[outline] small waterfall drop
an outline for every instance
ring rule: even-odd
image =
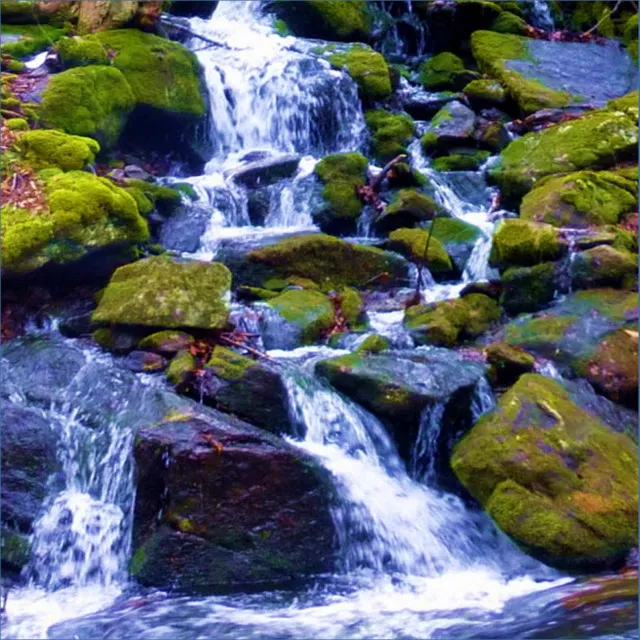
[[[532,0],[530,3],[530,18],[534,26],[546,30],[553,31],[555,27],[549,4],[546,0]]]

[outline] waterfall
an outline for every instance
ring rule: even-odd
[[[548,2],[545,0],[532,0],[529,11],[532,24],[536,27],[547,30],[552,31],[554,30],[555,26],[554,22]]]

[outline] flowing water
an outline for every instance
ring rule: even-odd
[[[29,584],[10,590],[2,633],[5,638],[299,638],[346,638],[505,637],[520,625],[527,637],[558,637],[567,619],[556,603],[575,582],[522,554],[484,515],[438,487],[434,464],[446,403],[436,403],[424,410],[408,470],[381,422],[314,375],[316,361],[348,352],[324,347],[300,348],[263,306],[232,305],[232,319],[243,329],[260,335],[260,343],[281,366],[296,434],[289,441],[317,458],[333,477],[338,498],[333,514],[341,558],[334,575],[321,576],[311,588],[209,597],[179,596],[141,588],[126,581],[135,490],[132,473],[132,448],[137,426],[148,419],[161,394],[165,405],[179,398],[119,369],[110,358],[83,349],[84,363],[57,397],[45,404],[28,399],[10,367],[8,400],[36,407],[58,433],[62,486],[49,496],[34,526],[31,560],[24,575]],[[344,72],[331,69],[313,50],[323,43],[278,36],[257,2],[221,2],[210,20],[191,19],[191,30],[225,46],[206,46],[196,38],[190,43],[204,68],[211,106],[210,136],[214,151],[203,175],[189,178],[210,217],[194,257],[213,257],[224,241],[256,239],[314,229],[311,214],[316,185],[312,172],[315,162],[329,152],[362,150],[366,142],[363,116],[354,83]],[[427,301],[456,297],[466,283],[493,278],[488,262],[495,216],[488,213],[491,194],[480,172],[466,176],[465,184],[433,171],[414,145],[413,163],[431,179],[437,200],[455,216],[481,230],[459,282],[440,286],[429,280],[423,293]],[[250,194],[234,177],[250,163],[294,154],[301,162],[290,177],[262,186],[267,204],[261,225],[252,224]],[[370,312],[371,329],[389,338],[395,350],[413,347],[412,339],[402,328],[403,310],[379,310]],[[494,398],[484,378],[477,383],[470,409],[474,420],[493,407]],[[635,637],[612,623],[613,638]],[[608,637],[596,629],[589,637]]]

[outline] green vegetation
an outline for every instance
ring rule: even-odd
[[[428,251],[425,260],[425,250],[429,232],[422,229],[398,229],[390,233],[388,245],[391,250],[398,252],[417,264],[425,264],[433,274],[453,272],[453,266],[449,256],[439,240],[432,236],[429,242]]]
[[[330,63],[337,68],[345,67],[358,86],[363,102],[372,103],[384,99],[390,95],[392,90],[388,66],[383,56],[367,46],[357,44],[352,46],[344,53],[333,53],[329,58]],[[321,3],[325,5],[334,3]]]
[[[376,159],[383,163],[387,162],[402,153],[407,153],[406,145],[412,140],[414,133],[413,121],[409,116],[402,114],[395,114],[382,110],[373,110],[365,112],[365,121],[372,134],[372,148]]]
[[[473,79],[477,78],[478,74],[474,72],[466,70],[463,62],[459,57],[452,53],[448,52],[443,52],[434,56],[423,63],[420,73],[420,81],[428,91],[437,91],[448,90],[455,91],[460,90]]]
[[[65,171],[84,169],[88,165],[92,165],[100,149],[99,144],[91,138],[69,135],[59,131],[34,130],[27,132],[20,136],[17,147],[20,151],[21,155],[29,166],[35,169],[40,169],[56,167]]]
[[[516,219],[509,219],[500,223],[494,235],[492,249],[490,256],[490,265],[502,268],[510,266],[532,266],[541,262],[557,260],[564,251],[559,239],[557,230],[553,226]]]
[[[64,30],[48,25],[13,25],[3,24],[2,29],[3,36],[21,36],[18,40],[3,43],[0,48],[1,54],[12,56],[13,58],[20,59],[26,58],[50,47],[64,34]],[[7,3],[3,3],[2,12],[4,14]]]

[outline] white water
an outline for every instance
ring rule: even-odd
[[[553,31],[555,24],[547,1],[545,0],[532,0],[531,18],[533,25],[539,28]]]

